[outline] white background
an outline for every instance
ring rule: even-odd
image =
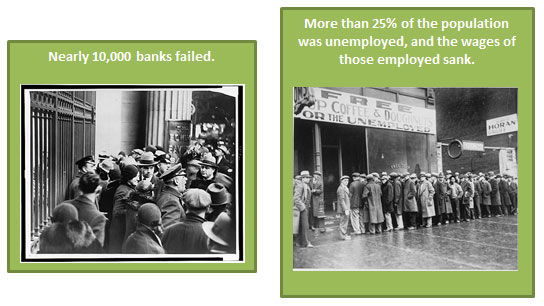
[[[2,265],[0,269],[0,303],[4,305],[107,305],[111,304],[160,305],[270,305],[283,304],[328,305],[361,303],[380,305],[433,305],[437,303],[473,305],[525,305],[543,302],[538,276],[540,247],[538,240],[542,227],[536,224],[536,270],[536,299],[280,299],[279,206],[279,167],[280,35],[280,6],[344,6],[353,7],[376,6],[440,6],[515,6],[536,7],[536,118],[539,118],[539,90],[542,86],[539,77],[540,62],[538,55],[542,55],[542,23],[539,19],[539,1],[482,1],[478,0],[464,1],[309,1],[241,1],[200,0],[194,1],[116,1],[112,0],[78,1],[43,1],[5,0],[0,5],[0,93],[1,98],[0,121],[1,130],[0,153],[0,204],[0,256]],[[258,273],[192,274],[38,274],[7,273],[6,257],[7,198],[6,109],[7,40],[39,40],[49,40],[258,40]],[[543,125],[536,121],[536,153],[541,152],[537,134]],[[536,215],[542,214],[543,209],[536,205]],[[536,173],[542,173],[541,167],[536,167]],[[542,182],[537,176],[536,187]]]

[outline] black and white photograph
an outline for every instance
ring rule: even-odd
[[[298,270],[471,270],[477,271],[518,270],[518,88],[350,87],[294,87],[293,95],[293,269]]]
[[[21,261],[59,262],[70,261],[213,261],[239,262],[244,260],[243,149],[243,117],[244,85],[22,85],[21,90],[22,176],[21,229]]]

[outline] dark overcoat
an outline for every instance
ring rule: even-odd
[[[313,211],[313,216],[316,217],[321,218],[325,217],[324,206],[323,183],[320,179],[316,181],[315,182],[313,178],[310,183],[311,195],[311,204]]]
[[[162,223],[165,228],[173,224],[181,221],[185,216],[185,211],[182,205],[182,194],[178,190],[171,186],[166,185],[157,201],[157,205],[161,212],[162,219]]]
[[[512,205],[508,192],[509,188],[507,180],[501,179],[499,183],[499,189],[501,201],[501,203],[507,206],[511,206]]]
[[[473,196],[474,201],[474,205],[479,206],[482,202],[482,190],[481,186],[479,182],[475,180],[474,182],[473,180],[474,192],[474,198]]]
[[[492,204],[491,199],[491,193],[492,189],[490,183],[487,181],[484,180],[480,181],[482,192],[482,204],[485,205],[490,205]]]
[[[386,183],[381,185],[382,193],[381,200],[382,204],[382,208],[384,213],[390,213],[394,211],[394,205],[393,207],[394,199],[394,190],[393,185],[388,180]]]
[[[94,202],[84,195],[81,195],[75,199],[64,202],[74,205],[78,211],[78,216],[80,221],[86,221],[90,225],[97,240],[103,246],[105,237],[106,217],[98,209],[98,205],[95,200]]]
[[[111,222],[109,238],[109,252],[117,254],[121,252],[124,241],[126,228],[126,219],[127,207],[130,196],[134,191],[133,187],[129,186],[125,184],[120,184],[116,190],[114,194],[113,201],[113,208],[112,213],[113,217]]]
[[[366,201],[366,204],[368,207],[369,222],[375,224],[384,222],[384,217],[383,213],[381,200],[382,192],[380,186],[374,182],[370,182],[365,185],[363,192],[363,201]]]
[[[499,183],[496,178],[491,178],[489,181],[491,187],[491,191],[490,195],[491,199],[491,205],[495,206],[499,206],[501,205],[501,201],[499,189]]]
[[[394,208],[395,213],[398,215],[402,215],[404,210],[403,199],[403,189],[402,184],[399,179],[395,179],[393,182],[394,198],[393,202]]]
[[[157,235],[150,229],[144,225],[138,224],[137,228],[126,240],[122,248],[122,252],[126,254],[165,254],[161,241]]]
[[[445,182],[436,181],[436,186],[435,190],[436,204],[436,213],[437,215],[447,213],[452,213],[452,209],[448,194],[448,184]]]
[[[166,228],[162,239],[163,247],[168,254],[205,254],[209,253],[208,248],[208,238],[202,227],[202,223],[206,221],[205,219],[190,212],[189,212],[183,220]]]
[[[362,194],[364,185],[363,185],[362,181],[358,180],[354,180],[349,186],[350,198],[350,208],[353,209],[357,209],[361,207],[362,205]]]

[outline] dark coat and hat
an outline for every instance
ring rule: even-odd
[[[171,186],[166,185],[162,192],[157,200],[157,205],[161,211],[162,219],[162,223],[165,228],[176,223],[181,221],[185,216],[185,210],[183,206],[182,195],[177,189]]]
[[[375,224],[384,222],[384,217],[382,207],[381,197],[382,195],[382,191],[380,186],[374,182],[370,180],[365,186],[363,190],[363,196],[362,194],[363,201],[365,201],[368,208],[369,222]]]
[[[136,230],[127,239],[123,246],[123,253],[134,254],[164,254],[165,252],[162,246],[162,242],[152,228],[160,225],[161,219],[161,214],[157,206],[151,203],[148,203],[143,205],[139,208],[137,217],[138,223]]]
[[[78,220],[78,211],[72,204],[66,203],[62,203],[53,210],[51,219],[53,223],[44,229],[39,239],[39,249],[38,253],[43,254],[63,254],[84,253],[91,254],[102,253],[102,247],[96,238],[92,229],[87,222]]]
[[[91,227],[96,238],[101,245],[105,244],[104,243],[105,237],[106,217],[98,210],[98,206],[96,202],[91,201],[87,196],[82,195],[74,199],[69,201],[63,202],[72,204],[78,211],[78,216],[80,221],[86,221]]]

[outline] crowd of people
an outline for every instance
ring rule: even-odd
[[[121,152],[116,156],[101,153],[97,163],[92,156],[83,157],[76,162],[79,173],[67,187],[64,201],[56,206],[52,212],[51,223],[42,233],[39,240],[39,253],[46,254],[56,253],[125,254],[215,254],[236,253],[236,206],[233,165],[229,162],[230,152],[224,143],[218,142],[214,148],[198,140],[176,161],[160,146],[148,146],[143,149],[134,149],[128,154]]]
[[[460,174],[447,170],[445,175],[441,173],[380,173],[362,174],[355,172],[350,176],[342,176],[336,193],[337,197],[335,204],[337,211],[341,216],[338,232],[341,240],[351,240],[351,235],[376,234],[383,232],[403,230],[413,230],[419,227],[427,228],[452,223],[469,222],[475,219],[497,217],[505,215],[517,215],[517,178],[506,174],[496,174],[492,172],[474,174],[470,173]],[[316,219],[324,217],[323,213],[318,217],[317,212],[324,210],[322,173],[315,171],[312,176],[306,169],[294,178],[293,193],[294,225],[294,245],[302,247],[314,247],[308,238],[308,230],[315,230],[319,223]],[[352,232],[348,232],[348,228],[351,223]],[[318,229],[324,232],[324,227]]]

